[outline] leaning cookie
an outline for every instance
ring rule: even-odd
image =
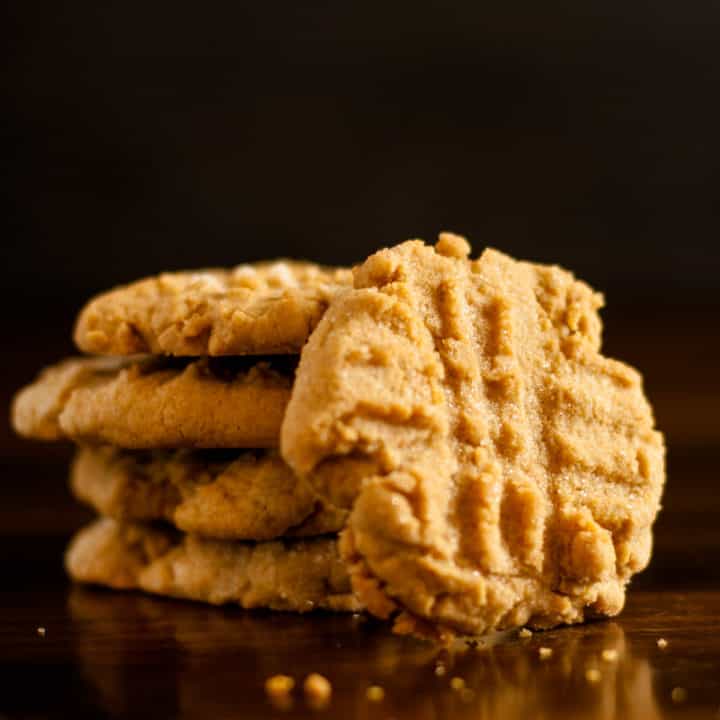
[[[93,507],[99,514],[125,521],[167,521],[182,531],[209,537],[233,540],[267,540],[285,536],[308,536],[335,533],[343,527],[348,512],[322,503],[307,482],[299,480],[274,451],[239,452],[175,451],[131,452],[108,447],[87,447],[79,450],[73,463],[71,474],[71,487],[75,497]]]
[[[75,327],[75,342],[82,351],[97,354],[124,355],[147,353],[186,356],[298,353],[335,293],[353,283],[350,271],[342,268],[329,268],[303,262],[277,261],[237,266],[233,269],[190,272],[166,273],[111,290],[91,300],[80,313]]]
[[[339,611],[357,611],[362,605],[352,593],[346,569],[339,557],[336,539],[323,538],[282,542],[278,541],[255,544],[205,539],[168,530],[136,524],[122,524],[104,517],[81,530],[72,541],[66,553],[66,567],[73,580],[126,590],[137,589],[160,595],[195,600],[217,605],[231,603],[247,608],[265,608],[303,612],[317,608]]]
[[[623,606],[627,581],[648,564],[664,477],[664,446],[636,370],[600,355],[600,296],[563,269],[519,262],[491,249],[472,262],[465,239],[445,234],[434,249],[416,240],[375,254],[355,271],[354,289],[336,299],[304,349],[282,431],[282,455],[299,475],[321,479],[329,469],[366,462],[365,478],[344,492],[335,484],[316,485],[329,499],[352,510],[340,545],[356,592],[371,612],[383,617],[395,616],[397,631],[444,637],[457,633],[476,634],[528,623],[539,628],[582,621],[586,617],[617,614]]]
[[[68,438],[78,441],[110,444],[126,448],[203,447],[226,448],[264,448],[277,446],[280,426],[292,384],[292,363],[286,359],[275,361],[276,369],[268,363],[234,358],[188,360],[107,358],[71,358],[44,370],[36,381],[19,392],[13,404],[12,419],[15,429],[24,436],[49,440]]]

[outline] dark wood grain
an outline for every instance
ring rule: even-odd
[[[448,651],[389,634],[383,625],[346,616],[314,615],[306,617],[232,610],[59,585],[46,593],[8,593],[3,600],[3,621],[1,658],[4,689],[0,703],[7,717],[126,717],[301,718],[310,715],[300,692],[293,695],[293,707],[281,713],[269,703],[263,692],[263,680],[274,673],[285,673],[301,679],[313,670],[329,677],[335,691],[323,718],[519,718],[538,717],[603,718],[710,717],[720,706],[720,645],[714,632],[720,625],[720,593],[713,591],[674,592],[639,590],[631,594],[624,614],[615,620],[539,633],[526,641],[512,636],[485,648]],[[365,693],[370,684],[381,684],[386,694],[383,703],[369,703]],[[452,677],[463,678],[470,693],[457,692],[449,686]],[[672,702],[675,687],[685,688],[688,697],[681,703]],[[595,685],[586,678],[587,669],[599,669],[601,676]],[[553,656],[543,662],[538,653],[540,646],[552,648]],[[603,661],[602,650],[616,650],[617,662]],[[665,650],[656,645],[660,636],[669,642]],[[445,676],[436,675],[438,664],[446,668]],[[46,628],[45,638],[36,634],[37,626]]]

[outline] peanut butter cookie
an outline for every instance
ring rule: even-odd
[[[12,418],[15,429],[22,435],[49,440],[68,438],[78,441],[110,444],[131,449],[174,447],[253,448],[278,447],[280,426],[292,384],[292,368],[286,359],[278,359],[280,371],[267,363],[235,358],[184,360],[153,358],[135,360],[123,358],[71,358],[45,370],[34,383],[19,392],[13,404]]]
[[[239,265],[233,269],[192,272],[166,273],[116,288],[91,300],[81,312],[76,323],[75,342],[82,351],[97,354],[126,355],[145,353],[189,356],[297,353],[336,292],[352,284],[350,270],[291,261]]]
[[[322,503],[306,481],[300,481],[275,452],[248,452],[174,451],[130,452],[108,447],[86,447],[78,451],[71,472],[71,488],[76,498],[90,505],[102,515],[125,521],[167,521],[182,531],[209,537],[233,540],[268,540],[283,536],[309,536],[337,532],[344,524],[347,511],[332,508]]]
[[[354,272],[354,289],[336,299],[305,346],[282,430],[282,454],[296,473],[309,478],[328,499],[352,510],[340,544],[357,595],[376,616],[394,616],[396,631],[446,638],[455,633],[473,634],[528,624],[536,628],[578,622],[589,616],[617,614],[623,607],[626,583],[650,561],[652,530],[664,482],[664,445],[643,392],[641,376],[632,368],[600,355],[602,297],[561,268],[519,262],[489,248],[476,260],[468,260],[469,245],[460,237],[443,233],[434,249],[416,240],[376,253]],[[365,477],[348,488],[323,481],[329,467],[365,465]]]
[[[245,543],[207,539],[140,524],[122,524],[108,518],[102,518],[83,529],[75,536],[66,553],[66,567],[73,580],[127,590],[138,589],[155,594],[218,604],[234,603],[246,608],[266,608],[303,612],[318,608],[340,611],[356,611],[361,607],[351,590],[347,572],[337,550],[337,542],[333,537],[283,542]]]

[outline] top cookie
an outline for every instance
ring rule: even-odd
[[[355,271],[355,289],[338,298],[318,325],[303,353],[280,437],[283,456],[299,475],[322,478],[324,469],[363,462],[368,466],[362,483],[355,481],[350,496],[335,484],[320,483],[318,490],[352,508],[341,546],[359,596],[377,616],[395,615],[397,631],[445,637],[458,633],[478,633],[525,624],[543,627],[583,620],[586,615],[615,614],[623,607],[625,585],[633,573],[647,566],[651,548],[651,527],[658,509],[664,478],[664,445],[643,392],[640,375],[628,366],[600,355],[600,296],[563,269],[519,262],[491,249],[472,262],[464,239],[444,233],[434,249],[416,240],[375,254]]]
[[[142,353],[195,356],[206,355],[280,354],[299,352],[337,290],[352,285],[351,270],[325,267],[303,262],[277,261],[266,263],[239,265],[233,269],[192,272],[166,273],[113,289],[92,299],[79,314],[75,330],[75,343],[84,352],[107,355],[128,355]]]

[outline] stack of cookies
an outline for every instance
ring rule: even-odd
[[[319,500],[308,482],[299,480],[278,455],[280,428],[290,394],[298,353],[335,294],[352,283],[351,271],[283,261],[236,267],[231,270],[165,274],[113,290],[90,301],[76,323],[75,342],[88,356],[68,359],[43,371],[35,382],[18,393],[13,406],[13,424],[20,435],[43,440],[72,440],[78,447],[70,473],[72,493],[102,516],[75,535],[66,555],[67,571],[75,580],[210,602],[301,611],[313,609],[354,610],[359,607],[338,552],[336,536],[348,514]]]
[[[72,491],[104,517],[76,537],[67,555],[68,572],[79,580],[207,601],[297,610],[359,608],[394,621],[395,631],[448,641],[459,634],[473,635],[525,625],[544,628],[620,613],[631,577],[647,565],[665,477],[665,449],[637,370],[602,355],[601,295],[562,268],[521,262],[489,248],[473,260],[466,239],[444,232],[434,247],[414,240],[377,252],[352,271],[283,262],[205,273],[164,275],[113,291],[90,302],[77,321],[76,340],[80,349],[97,357],[69,360],[48,370],[16,399],[13,418],[19,433],[43,439],[71,438],[81,446],[72,471]]]

